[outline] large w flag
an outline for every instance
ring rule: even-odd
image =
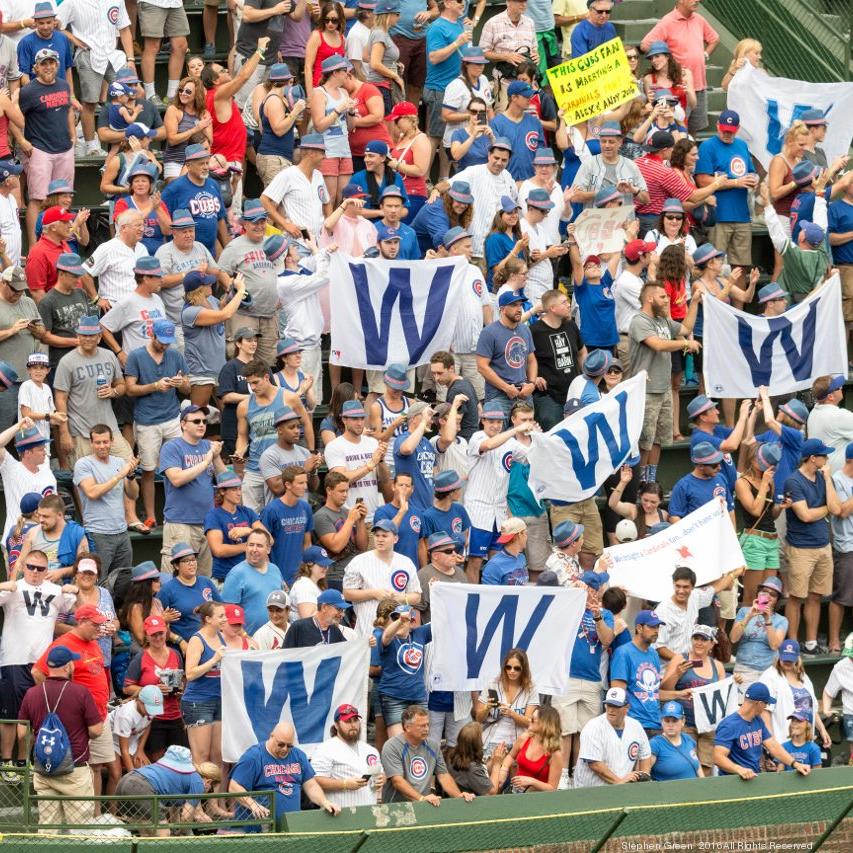
[[[433,657],[431,690],[468,691],[481,689],[499,675],[503,656],[513,647],[525,649],[530,661],[533,679],[539,692],[550,695],[565,695],[568,691],[568,676],[572,650],[586,603],[586,591],[573,588],[543,587],[509,587],[437,583],[431,587],[431,608],[433,631]]]
[[[331,344],[330,363],[365,369],[384,369],[390,362],[416,366],[427,362],[434,351],[448,349],[452,339],[468,265],[464,258],[416,261],[352,258],[336,253],[331,257],[330,274]]]
[[[847,375],[846,340],[842,313],[840,277],[836,274],[806,299],[778,317],[764,318],[748,314],[713,298],[704,299],[704,372],[705,386],[710,396],[721,398],[754,398],[759,386],[767,386],[771,396],[787,394],[810,387],[817,376],[833,374]]]
[[[767,170],[773,156],[780,153],[786,131],[806,111],[816,109],[825,114],[828,124],[826,137],[821,144],[831,162],[837,157],[847,153],[853,133],[853,82],[814,83],[769,76],[764,70],[754,68],[748,61],[735,75],[728,89],[727,107],[739,113],[741,120],[739,137],[746,141],[751,152]]]
[[[227,652],[223,657],[221,670],[222,688],[222,755],[226,762],[236,762],[245,750],[257,743],[263,743],[278,722],[290,722],[295,726],[297,744],[310,755],[313,749],[326,739],[337,707],[346,703],[354,705],[365,717],[367,712],[367,678],[369,662],[369,647],[366,639],[358,638],[347,642],[304,648],[269,651]]]
[[[565,419],[545,434],[531,433],[533,445],[526,456],[531,465],[529,485],[536,497],[576,502],[592,497],[611,474],[638,454],[638,443],[642,428],[645,404],[646,372],[642,371],[635,376],[619,384],[606,396]]]

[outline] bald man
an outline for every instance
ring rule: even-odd
[[[233,769],[229,784],[229,792],[236,794],[238,806],[235,816],[236,820],[264,819],[269,816],[270,807],[247,796],[238,796],[249,791],[274,791],[276,799],[276,815],[299,810],[302,790],[313,803],[333,817],[341,812],[340,807],[327,799],[323,790],[314,778],[315,774],[305,753],[295,746],[295,730],[291,723],[282,722],[275,727],[265,743],[252,746],[241,757]],[[260,832],[260,826],[249,826],[242,829],[249,831]]]

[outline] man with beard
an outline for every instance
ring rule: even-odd
[[[378,751],[361,739],[361,716],[355,706],[346,703],[336,709],[330,738],[319,745],[312,755],[311,764],[316,774],[315,779],[326,794],[329,802],[342,807],[373,805],[377,804],[376,789],[384,780]]]

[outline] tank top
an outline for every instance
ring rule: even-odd
[[[773,208],[779,216],[789,217],[791,212],[791,207],[798,191],[794,191],[773,202]],[[782,185],[787,184],[793,181],[793,174],[791,165],[783,155],[779,155],[786,164],[786,171],[782,180]]]
[[[231,114],[227,122],[220,122],[216,114],[214,103],[215,89],[207,91],[206,106],[211,116],[213,136],[212,154],[218,153],[223,155],[228,162],[235,162],[242,163],[245,156],[247,141],[245,124],[235,101],[231,99]]]
[[[387,404],[382,396],[376,399],[381,411],[381,430],[384,432],[399,415],[408,411],[409,405],[408,398],[404,397],[402,399],[403,406],[398,410],[392,410]],[[404,431],[404,425],[400,425],[395,430],[391,440],[389,440],[388,445],[384,459],[385,464],[393,468],[393,460],[394,456],[393,449],[394,439]]]
[[[774,533],[776,529],[771,509],[773,504],[773,489],[771,488],[765,498],[765,510],[762,516],[752,516],[741,503],[741,507],[744,524],[744,531],[752,529],[756,529],[763,532]],[[754,500],[757,495],[759,490],[747,479],[743,477],[743,480],[748,486]]]
[[[529,738],[524,741],[519,751],[517,758],[518,775],[528,776],[542,782],[547,782],[549,777],[550,763],[550,756],[543,754],[540,758],[535,761],[527,757],[527,750],[532,738]]]
[[[320,33],[320,41],[314,63],[312,73],[313,85],[315,88],[319,86],[322,73],[321,67],[323,60],[329,57],[338,55],[345,56],[345,43],[343,38],[339,46],[333,46],[327,42],[322,31]]]
[[[164,148],[163,157],[163,162],[170,162],[183,163],[185,158],[185,152],[187,141],[173,145],[168,145]],[[194,127],[199,121],[199,117],[182,111],[177,130],[179,134],[187,131]]]
[[[277,431],[275,425],[276,419],[283,413],[285,406],[283,395],[283,389],[278,389],[272,401],[266,405],[260,405],[254,395],[249,397],[247,412],[247,421],[249,429],[250,443],[249,455],[246,465],[247,470],[258,472],[260,457],[265,449],[275,443],[277,439]]]
[[[346,122],[346,115],[338,115],[338,118],[323,134],[327,158],[349,158],[351,154],[349,143],[348,130]],[[342,95],[336,98],[324,88],[320,88],[326,98],[325,115],[329,115],[337,108],[341,107],[349,97],[342,89]]]
[[[403,176],[404,188],[409,196],[418,196],[427,197],[428,194],[425,177]],[[392,153],[393,157],[409,165],[414,165],[413,144],[413,140],[408,140],[403,144],[392,149]]]
[[[275,133],[265,113],[265,108],[269,99],[273,97],[281,98],[286,114],[288,111],[283,99],[279,94],[270,93],[262,102],[259,111],[261,122],[261,140],[257,153],[271,155],[280,156],[292,161],[294,144],[294,132],[295,124],[286,132],[281,135]]]
[[[5,114],[0,117],[0,159],[8,159],[11,155],[11,151],[8,144],[8,124],[9,124],[7,116]]]
[[[61,535],[53,540],[44,535],[42,527],[38,526],[35,532],[31,550],[39,550],[45,553],[48,558],[48,569],[51,570],[59,568],[61,564],[58,555],[58,551],[61,540]]]
[[[677,98],[682,108],[687,112],[687,97],[686,88],[682,85],[672,85],[668,87],[673,94],[673,96]],[[651,75],[652,84],[653,88],[658,88],[656,73],[652,72]]]
[[[221,669],[219,663],[202,676],[186,683],[182,700],[197,702],[221,699]],[[204,664],[214,656],[215,652],[208,644],[200,633],[193,634],[202,642],[202,651],[199,658],[199,664]],[[219,641],[224,645],[224,639],[221,634],[217,634]]]
[[[676,684],[676,690],[684,690],[688,688],[692,688],[701,687],[718,681],[717,671],[712,658],[712,676],[708,678],[698,675],[692,667],[685,672],[678,680]],[[695,727],[695,718],[693,702],[692,698],[679,699],[684,709],[685,715],[685,725],[689,727]]]

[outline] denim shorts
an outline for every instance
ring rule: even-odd
[[[415,700],[402,700],[383,694],[379,694],[379,700],[382,710],[382,714],[386,727],[401,723],[403,712],[412,705],[416,705],[420,704],[425,706],[426,702],[419,702]]]
[[[197,701],[182,699],[180,705],[184,722],[187,728],[208,725],[221,721],[221,700],[217,699]]]
[[[842,720],[842,728],[845,739],[849,742],[853,742],[853,715],[844,714]]]

